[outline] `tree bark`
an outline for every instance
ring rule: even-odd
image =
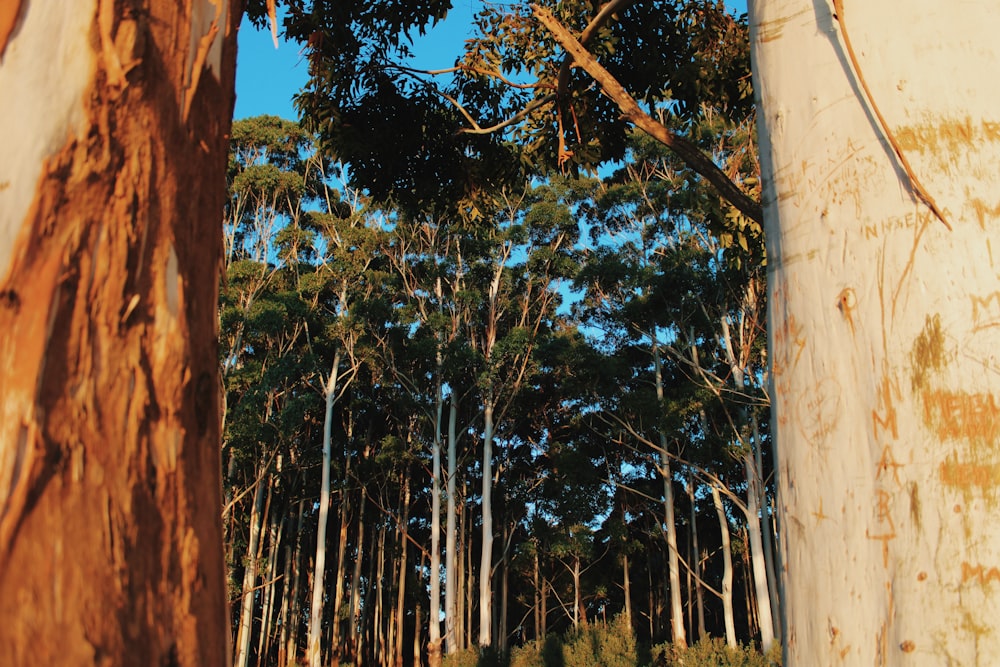
[[[458,504],[455,497],[457,486],[455,478],[458,472],[458,399],[453,389],[448,404],[448,498],[446,507],[444,557],[444,635],[445,651],[450,654],[458,651],[458,631],[456,627],[459,621],[458,610],[458,586],[459,582],[457,550],[458,546],[457,519]]]
[[[440,575],[441,565],[441,546],[440,542],[441,526],[441,448],[444,400],[442,372],[443,358],[439,340],[436,355],[436,372],[434,433],[432,443],[432,464],[431,513],[431,540],[429,592],[430,596],[428,626],[428,655],[430,667],[436,667],[440,664],[441,648],[440,613],[441,605]]]
[[[712,495],[718,518],[721,536],[721,549],[723,557],[722,599],[726,640],[728,646],[735,648],[737,644],[733,606],[732,586],[733,578],[733,570],[730,531],[728,518],[718,488],[712,485]]]
[[[341,352],[339,348],[335,354],[330,373],[324,390],[325,410],[323,433],[323,453],[321,479],[321,490],[318,516],[317,539],[310,613],[307,658],[310,667],[321,667],[321,643],[326,552],[326,540],[330,503],[331,448],[333,409],[337,394]]]
[[[246,667],[249,663],[249,650],[253,624],[253,613],[255,592],[259,559],[258,550],[260,539],[262,516],[264,507],[265,493],[268,483],[266,477],[262,476],[257,479],[249,526],[249,535],[240,604],[241,611],[236,644],[236,650],[235,667]]]
[[[291,560],[290,567],[286,567],[286,585],[290,586],[284,597],[282,619],[280,651],[284,654],[279,656],[278,667],[285,667],[289,661],[297,661],[299,616],[300,610],[299,597],[301,569],[301,538],[305,500],[299,500],[298,505],[294,550]]]
[[[231,662],[221,534],[220,419],[216,305],[229,126],[234,95],[235,51],[240,2],[83,0],[69,3],[7,2],[0,11],[0,123],[5,154],[0,167],[0,522],[0,643],[8,664],[124,664],[219,665]]]
[[[674,498],[668,444],[665,433],[661,430],[659,435],[661,452],[660,473],[663,479],[664,497],[664,526],[668,550],[668,572],[671,626],[673,643],[680,647],[687,647],[680,587],[680,572],[676,525],[674,511]],[[657,400],[662,405],[664,398],[661,357],[658,344],[654,333],[652,345]]]
[[[484,404],[484,445],[482,477],[482,514],[481,523],[482,533],[479,577],[479,625],[478,644],[482,647],[490,646],[492,642],[491,632],[492,626],[492,555],[493,533],[492,496],[493,476],[492,472],[493,422],[493,393],[488,389]]]
[[[902,5],[884,0],[828,4],[794,0],[749,2],[765,190],[774,427],[777,435],[783,590],[786,601],[785,665],[874,664],[992,664],[1000,653],[999,526],[994,518],[1000,467],[1000,381],[995,354],[1000,310],[1000,283],[993,246],[1000,246],[998,190],[1000,183],[1000,93],[982,77],[1000,65],[996,36],[1000,23],[993,1],[971,0],[958,6],[923,0]],[[921,189],[932,195],[945,221],[930,207]]]

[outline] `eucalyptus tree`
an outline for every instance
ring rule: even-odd
[[[170,1],[39,3],[16,0],[0,7],[0,107],[6,156],[0,169],[0,318],[0,391],[4,408],[0,428],[0,629],[6,662],[14,664],[81,664],[99,659],[118,664],[224,665],[228,641],[220,519],[218,366],[214,334],[227,142],[234,89],[238,3],[201,0],[180,5]]]

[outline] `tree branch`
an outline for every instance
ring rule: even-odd
[[[694,144],[673,132],[644,112],[635,100],[624,88],[581,44],[548,10],[536,4],[531,4],[532,11],[538,19],[572,57],[574,61],[590,75],[610,99],[617,104],[622,113],[622,117],[669,148],[688,166],[714,186],[721,196],[742,213],[759,224],[763,223],[762,209],[760,204],[745,193],[707,156]]]

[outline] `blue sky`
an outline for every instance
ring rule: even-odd
[[[296,44],[284,42],[275,50],[269,31],[257,30],[245,19],[240,29],[236,84],[237,96],[234,117],[238,119],[265,114],[275,115],[290,119],[298,118],[291,100],[307,79],[307,65]],[[470,35],[472,16],[482,0],[453,0],[453,7],[446,20],[431,30],[428,35],[417,42],[414,66],[429,69],[443,68],[451,66],[463,43]],[[740,12],[746,11],[746,0],[731,0],[726,4]]]
[[[291,119],[297,118],[291,99],[307,80],[307,64],[295,44],[282,41],[275,50],[269,30],[256,30],[245,18],[238,34],[239,40],[236,85],[237,96],[234,118],[238,119],[264,114],[276,115]],[[461,49],[464,41],[470,36],[472,17],[481,0],[453,0],[453,7],[445,21],[441,22],[416,43],[416,57],[412,64],[417,68],[434,69],[450,67]]]

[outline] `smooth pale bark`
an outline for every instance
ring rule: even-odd
[[[241,611],[237,635],[234,666],[239,667],[246,667],[249,663],[249,649],[253,622],[254,594],[257,578],[257,569],[259,561],[258,552],[258,545],[260,541],[261,526],[267,482],[264,478],[258,478],[255,484],[255,493],[250,517],[249,536],[246,555],[240,607]]]
[[[755,419],[744,405],[737,410],[736,434],[743,451],[744,470],[747,481],[747,503],[746,510],[750,555],[762,650],[768,653],[775,639],[775,620],[774,612],[777,608],[777,598],[774,587],[768,579],[769,567],[768,550],[765,546],[762,524],[768,522],[767,516],[761,516],[761,510],[766,508],[762,476],[760,450],[762,446]],[[720,325],[726,360],[730,367],[736,396],[743,396],[746,390],[745,358],[742,352],[750,348],[741,335],[737,342],[732,335],[728,317],[723,316]],[[748,289],[748,295],[755,293],[751,285]],[[770,571],[773,578],[773,567]]]
[[[296,525],[294,552],[291,559],[290,566],[285,568],[286,586],[290,585],[290,589],[286,588],[283,604],[281,635],[281,644],[279,648],[278,667],[285,667],[290,660],[297,660],[299,618],[300,608],[299,597],[301,570],[301,539],[305,500],[299,500],[298,507]]]
[[[348,637],[349,641],[349,652],[355,659],[359,659],[359,627],[361,615],[361,569],[364,556],[365,526],[365,511],[367,499],[366,489],[363,485],[360,490],[360,500],[358,508],[358,520],[356,536],[356,548],[351,586],[351,598]]]
[[[430,597],[428,625],[428,655],[430,667],[436,667],[440,664],[441,650],[440,612],[441,606],[441,551],[440,541],[441,525],[441,439],[443,424],[443,413],[444,399],[442,377],[443,358],[439,343],[436,356],[436,382],[434,432],[432,443],[431,534],[430,575],[429,589]]]
[[[494,434],[493,413],[494,409],[492,392],[489,388],[484,403],[484,450],[482,464],[482,533],[479,578],[479,627],[478,642],[481,647],[490,646],[492,641],[492,551],[493,539],[492,488],[493,481],[492,466],[492,453]]]
[[[403,661],[403,620],[406,614],[404,609],[407,572],[409,532],[409,514],[411,497],[410,482],[410,473],[408,469],[405,474],[403,506],[401,513],[399,545],[400,552],[397,589],[397,600],[395,614],[395,636],[393,660],[394,667],[402,667]],[[435,577],[435,572],[432,567],[432,583],[434,579],[439,580],[439,571]]]
[[[281,544],[282,527],[284,523],[283,518],[271,506],[277,480],[271,478],[265,515],[270,517],[267,543],[268,555],[266,562],[267,570],[264,576],[261,631],[258,641],[258,665],[268,662],[268,656],[273,635],[272,628],[274,620],[275,586],[277,579],[278,554]]]
[[[308,636],[307,661],[310,667],[321,667],[321,646],[326,550],[326,536],[328,523],[330,502],[330,476],[333,409],[337,394],[341,351],[337,349],[324,390],[325,408],[323,435],[323,453],[321,477],[321,490],[318,515],[317,540],[310,611],[310,619]]]
[[[632,605],[631,594],[630,571],[630,563],[627,553],[622,553],[623,584],[624,604],[623,612],[625,619],[630,628],[632,628]]]
[[[840,12],[847,36],[827,4],[803,0],[749,2],[766,205],[774,429],[777,435],[783,590],[786,603],[785,665],[995,664],[1000,648],[1000,527],[996,520],[1000,459],[1000,385],[996,349],[1000,309],[1000,278],[995,254],[1000,248],[1000,93],[990,76],[1000,68],[1000,15],[992,0],[932,1],[850,0]],[[947,220],[947,227],[918,197],[866,95],[865,83],[911,169]],[[852,65],[845,37],[852,42],[858,66]]]
[[[5,665],[87,664],[218,665],[231,663],[221,532],[220,417],[216,308],[228,138],[233,100],[236,34],[241,15],[225,0],[178,3],[171,0],[40,2],[16,0],[0,4],[0,327],[0,642]]]
[[[458,508],[456,496],[457,488],[457,439],[458,397],[452,390],[449,401],[448,442],[447,449],[447,484],[445,566],[445,645],[447,654],[453,654],[460,650],[460,643],[458,637],[458,628],[460,617],[458,609],[459,561],[457,550],[457,514]]]
[[[660,473],[663,479],[664,499],[664,527],[668,550],[668,573],[671,629],[672,642],[682,648],[687,645],[680,586],[680,573],[679,556],[677,548],[677,535],[674,508],[674,500],[671,469],[667,438],[664,432],[660,431],[659,435],[661,456]],[[664,398],[664,392],[662,374],[662,365],[658,343],[654,336],[652,346],[657,401],[662,405]]]
[[[731,541],[728,518],[718,488],[713,485],[711,489],[720,527],[721,539],[721,549],[723,557],[723,575],[721,588],[724,617],[724,623],[727,645],[735,648],[737,644],[733,606],[732,586],[733,578],[733,571]]]
[[[341,496],[342,500],[339,507],[340,523],[338,535],[337,563],[333,607],[331,611],[332,620],[330,653],[332,657],[332,663],[338,664],[341,651],[341,634],[342,624],[340,616],[342,606],[343,606],[347,566],[346,549],[349,525],[350,503],[350,494],[345,490],[341,490]],[[351,472],[351,458],[348,454],[346,466],[345,476],[349,476]]]
[[[691,548],[690,566],[688,572],[689,610],[691,605],[691,592],[694,588],[694,604],[697,616],[698,639],[703,639],[707,635],[705,620],[704,595],[702,583],[701,557],[698,540],[697,509],[694,476],[689,472],[687,488],[690,502],[690,524],[689,529]],[[695,581],[692,585],[692,573]]]
[[[749,554],[752,572],[752,581],[754,588],[754,599],[756,603],[762,650],[767,653],[775,639],[770,593],[767,581],[767,571],[762,536],[760,509],[761,487],[761,481],[751,452],[746,452],[743,456],[744,468],[747,480],[747,530],[749,545]]]

